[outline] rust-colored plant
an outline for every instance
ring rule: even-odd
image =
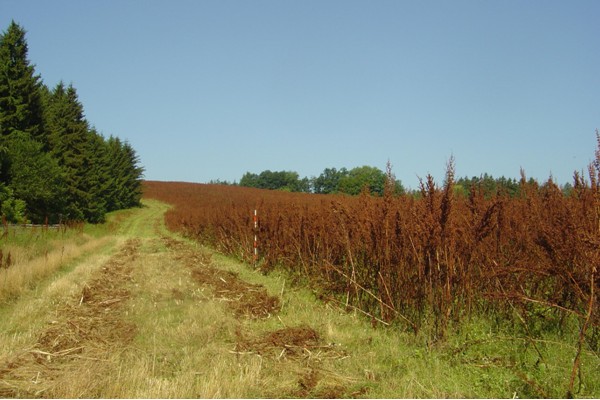
[[[578,355],[585,342],[597,351],[600,321],[598,265],[600,261],[600,136],[597,132],[598,145],[595,161],[588,167],[589,179],[575,172],[573,193],[565,195],[552,179],[542,184],[527,179],[522,170],[518,193],[512,196],[501,189],[491,196],[479,185],[470,186],[468,196],[455,193],[453,157],[448,163],[444,184],[439,188],[431,176],[425,177],[416,195],[398,195],[393,191],[391,165],[387,170],[389,182],[382,196],[313,195],[228,186],[176,183],[145,182],[145,195],[175,205],[165,216],[168,227],[250,263],[253,259],[254,233],[258,235],[260,261],[256,266],[266,272],[276,267],[283,268],[308,281],[326,298],[370,316],[374,322],[403,324],[416,332],[426,327],[434,339],[443,339],[449,325],[475,313],[492,313],[520,324],[528,336],[534,336],[535,325],[543,322],[560,327],[573,318],[579,323],[580,334],[572,381],[578,370]],[[260,220],[258,231],[253,228],[253,212],[257,208]]]

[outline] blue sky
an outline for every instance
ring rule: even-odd
[[[0,27],[4,32],[12,18],[26,29],[30,59],[46,84],[52,87],[62,80],[75,86],[90,123],[106,136],[113,134],[129,141],[138,152],[148,179],[206,182],[212,179],[237,180],[247,171],[292,170],[303,176],[318,176],[325,168],[370,165],[384,169],[389,158],[397,177],[408,187],[417,188],[419,177],[431,173],[441,184],[447,159],[454,154],[458,176],[478,176],[486,172],[495,176],[518,177],[521,166],[530,177],[545,181],[551,173],[559,183],[570,182],[574,170],[584,170],[595,154],[595,129],[600,127],[600,1],[523,0],[519,1],[372,1],[296,0],[261,1],[43,0],[0,0]]]

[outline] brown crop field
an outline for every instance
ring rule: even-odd
[[[363,195],[359,197],[289,193],[228,186],[176,183],[145,182],[146,196],[176,205],[166,215],[167,226],[172,229],[252,263],[254,234],[252,218],[254,208],[258,210],[259,267],[266,271],[278,266],[304,277],[320,287],[324,296],[331,294],[343,295],[349,305],[359,308],[384,323],[397,321],[417,331],[433,316],[433,333],[440,339],[450,321],[459,321],[474,312],[491,311],[507,315],[516,310],[525,321],[536,316],[563,323],[567,316],[576,316],[592,333],[599,326],[597,265],[600,260],[600,201],[596,176],[591,183],[577,177],[574,194],[566,198],[551,179],[540,186],[522,180],[519,196],[511,198],[501,192],[487,199],[477,187],[472,187],[468,197],[457,197],[452,190],[451,170],[443,187],[438,188],[431,178],[422,185],[420,196],[378,197]]]
[[[566,196],[552,179],[540,184],[522,175],[518,193],[511,196],[501,191],[489,196],[478,186],[470,187],[467,197],[454,191],[454,167],[452,159],[448,164],[444,183],[440,186],[428,175],[417,194],[396,196],[388,190],[383,197],[369,196],[319,195],[270,191],[231,186],[179,183],[145,182],[145,196],[175,205],[164,217],[169,228],[249,263],[253,262],[254,235],[257,235],[259,257],[255,266],[265,272],[279,268],[310,284],[323,300],[337,303],[365,314],[376,324],[393,325],[416,333],[425,332],[433,343],[444,340],[449,329],[477,315],[484,315],[524,331],[527,337],[536,337],[546,329],[579,331],[571,374],[571,390],[579,367],[579,355],[584,347],[597,353],[600,336],[600,281],[598,267],[600,263],[600,144],[595,161],[589,166],[587,177],[575,172],[572,193]],[[253,224],[254,209],[258,214],[258,229]]]

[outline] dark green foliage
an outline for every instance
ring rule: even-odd
[[[20,223],[25,221],[25,202],[19,199],[15,199],[14,194],[12,189],[4,184],[5,183],[0,182],[0,212],[6,219],[6,220]]]
[[[313,189],[314,193],[321,194],[327,194],[336,193],[339,189],[339,184],[340,180],[348,175],[348,172],[346,168],[341,168],[339,171],[335,168],[326,168],[320,175],[312,180]]]
[[[464,196],[468,196],[470,188],[474,186],[480,189],[486,198],[489,198],[494,196],[500,192],[506,194],[510,197],[516,197],[519,193],[520,189],[519,182],[513,178],[507,178],[503,176],[499,178],[495,178],[487,173],[485,173],[479,177],[475,177],[470,178],[464,177],[457,180],[454,186],[455,193]]]
[[[27,58],[27,47],[24,30],[13,21],[9,28],[0,38],[0,211],[9,221],[56,222],[63,220],[83,220],[91,222],[103,222],[106,212],[139,205],[143,172],[134,149],[129,145],[111,137],[108,141],[90,126],[84,115],[83,105],[79,101],[75,88],[71,84],[67,87],[61,82],[53,90],[49,90],[35,73]]]
[[[259,183],[259,179],[258,174],[247,172],[241,177],[239,184],[241,186],[258,188]]]
[[[25,38],[25,32],[19,25],[12,21],[7,31],[0,36],[0,134],[3,138],[15,131],[26,132],[35,138],[42,133],[42,110],[40,92],[41,82],[39,76],[34,75],[34,69],[27,58],[28,47]]]
[[[353,195],[357,195],[366,189],[370,194],[382,196],[388,179],[387,174],[375,167],[364,166],[355,168],[349,171],[345,167],[338,170],[334,168],[326,168],[318,177],[308,178],[300,178],[298,173],[293,171],[275,171],[265,170],[259,174],[247,172],[240,180],[239,186],[250,187],[264,189],[323,194],[342,193]],[[406,191],[400,182],[393,177],[393,194],[401,194]]]
[[[35,137],[42,131],[42,114],[40,93],[39,89],[41,85],[39,76],[34,75],[34,67],[30,65],[27,56],[28,47],[25,38],[25,31],[13,21],[7,30],[0,35],[0,179],[5,183],[9,181],[10,160],[7,151],[6,143],[10,135],[14,132],[25,132]]]
[[[109,164],[108,164],[111,174],[107,187],[107,211],[138,206],[142,195],[141,180],[143,173],[143,169],[138,166],[139,160],[134,150],[128,142],[123,143],[120,139],[111,137],[107,141]]]
[[[352,195],[358,195],[365,189],[369,190],[369,193],[381,196],[383,194],[386,181],[386,176],[384,172],[377,168],[368,166],[364,166],[360,167],[356,167],[349,171],[347,175],[341,178],[338,184],[338,191],[344,193]]]
[[[79,101],[75,90],[71,85],[66,89],[61,81],[52,93],[48,107],[47,132],[50,154],[56,159],[65,172],[66,182],[66,192],[67,206],[65,215],[67,219],[96,221],[97,205],[93,201],[93,195],[89,192],[89,188],[93,182],[89,182],[93,155],[90,148],[89,133],[89,128],[83,114],[83,107]]]
[[[310,192],[310,187],[309,180],[306,178],[300,179],[298,172],[288,171],[273,171],[267,170],[262,172],[258,175],[253,173],[247,172],[241,179],[239,185],[242,186],[258,188],[262,189],[281,190],[293,192]]]
[[[58,222],[58,217],[66,204],[64,194],[65,181],[63,172],[58,163],[50,154],[42,151],[42,145],[32,139],[26,133],[15,133],[11,136],[8,146],[11,161],[10,172],[12,179],[10,186],[14,193],[14,197],[23,200],[27,206],[27,217],[34,221],[43,221],[47,216],[51,222]]]

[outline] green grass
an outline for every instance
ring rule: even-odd
[[[265,332],[287,326],[310,325],[326,338],[326,342],[335,343],[350,356],[327,364],[327,368],[335,370],[340,375],[348,378],[347,385],[367,389],[365,396],[377,398],[421,398],[468,397],[485,398],[542,397],[561,398],[567,395],[578,335],[577,326],[573,323],[569,332],[563,333],[547,329],[537,333],[535,338],[528,337],[519,326],[498,327],[495,322],[485,317],[475,317],[450,330],[447,340],[431,345],[426,334],[415,335],[396,327],[372,327],[370,321],[358,313],[344,311],[334,304],[322,304],[308,288],[289,286],[290,278],[279,272],[264,276],[229,258],[217,255],[212,258],[222,268],[238,273],[243,280],[264,285],[272,295],[283,295],[283,308],[277,317],[262,321],[246,321],[245,326],[246,331]],[[577,397],[600,398],[600,356],[587,347],[582,354],[582,374],[576,378],[573,394]]]

